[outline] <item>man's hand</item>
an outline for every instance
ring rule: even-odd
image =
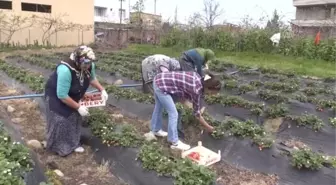
[[[214,128],[206,122],[202,116],[201,115],[197,117],[196,117],[199,121],[205,128],[208,132],[212,133],[214,130]]]

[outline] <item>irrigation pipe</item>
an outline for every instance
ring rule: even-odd
[[[22,95],[12,96],[8,96],[0,97],[0,100],[5,100],[16,99],[33,98],[44,97],[44,94],[28,94],[26,95]],[[142,86],[142,84],[127,84],[123,85],[117,85],[117,87],[124,88],[130,88],[140,86]],[[87,91],[87,93],[91,93],[98,92],[98,90],[90,90],[92,91]]]
[[[226,74],[230,75],[233,75],[241,71],[239,70],[235,71],[232,72]],[[256,71],[260,68],[251,68],[253,69],[249,69],[246,71]]]

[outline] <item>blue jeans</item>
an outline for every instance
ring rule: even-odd
[[[178,113],[173,99],[172,96],[163,92],[157,87],[156,86],[154,81],[153,84],[154,93],[155,101],[155,105],[151,121],[151,131],[156,132],[162,129],[162,125],[163,109],[165,109],[168,114],[168,142],[175,143],[178,141],[178,134],[177,127],[178,117]]]

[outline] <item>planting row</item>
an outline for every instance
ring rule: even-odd
[[[299,89],[299,85],[295,83],[277,82],[268,82],[264,83],[260,81],[256,80],[252,81],[248,84],[238,85],[238,80],[227,80],[224,85],[225,89],[238,89],[239,92],[244,93],[258,89],[262,86],[272,90],[260,90],[257,95],[263,100],[273,100],[277,102],[288,102],[289,98],[297,100],[304,103],[308,102],[317,105],[317,109],[320,110],[327,108],[333,108],[335,105],[335,101],[323,99],[315,97],[307,97],[306,95],[310,96],[314,96],[320,93],[330,94],[334,94],[335,92],[329,88],[318,88],[310,87],[302,89],[302,93],[296,93],[290,96],[276,91],[289,92],[293,92]],[[128,77],[134,80],[140,80],[141,78],[140,73],[135,71],[140,71],[135,64],[131,66],[136,68],[134,71],[130,71],[126,68],[120,67],[123,62],[119,62],[120,66],[118,65],[111,65],[112,63],[107,62],[105,63],[100,63],[97,68],[104,71],[113,72],[120,72],[123,76]],[[24,60],[32,64],[40,66],[49,69],[55,69],[57,63],[48,62],[40,58],[24,58]]]
[[[215,104],[221,104],[225,106],[239,107],[244,108],[250,110],[252,114],[259,116],[263,116],[267,118],[273,118],[287,116],[289,112],[287,107],[283,104],[272,106],[267,107],[262,103],[251,102],[239,96],[232,96],[220,94],[215,95],[207,95],[205,99],[206,103],[210,105]],[[11,77],[16,79],[21,82],[28,84],[31,89],[38,92],[43,92],[43,84],[44,80],[42,76],[36,76],[36,74],[31,75],[27,70],[21,70],[15,67],[4,62],[1,62],[0,68],[7,73]],[[154,103],[152,96],[128,89],[121,89],[114,87],[116,86],[108,85],[106,87],[107,91],[117,98],[121,98],[132,99],[139,102],[146,103]],[[260,91],[259,96],[264,100],[275,100],[278,102],[288,102],[289,98],[281,93],[270,91]],[[314,98],[310,98],[309,101],[318,104],[318,107],[320,110],[326,108],[335,108],[336,106],[335,101],[332,101]],[[55,63],[46,62],[41,60],[26,60],[32,64],[35,64],[42,67],[50,69],[54,69],[56,65]],[[316,120],[320,120],[315,124],[323,122],[314,115],[308,115],[311,117],[316,117]],[[312,127],[317,130],[320,129],[323,124],[321,124],[317,127]],[[309,123],[306,123],[306,125],[313,126]],[[306,115],[302,115],[302,117],[306,117]],[[301,96],[301,101],[303,101]],[[298,122],[299,124],[303,123]]]
[[[102,138],[103,142],[109,145],[135,146],[143,144],[143,138],[137,134],[136,129],[131,125],[124,125],[119,132],[115,132],[116,124],[112,124],[106,116],[102,115],[102,113],[93,113],[89,121],[94,134]],[[220,122],[211,119],[210,116],[205,113],[205,118],[215,126],[216,130],[212,135],[216,138],[221,138],[226,135],[232,135],[251,138],[259,147],[260,149],[270,147],[274,141],[271,135],[267,133],[262,127],[251,122],[252,121],[243,122],[233,119]],[[31,81],[21,81],[25,83],[34,90],[39,90],[41,86],[43,87],[44,80],[43,77],[21,68],[17,68],[3,61],[0,62],[1,69],[11,77],[16,79],[20,79],[22,74],[30,77],[34,76],[39,80]],[[108,92],[118,96],[136,100],[141,102],[148,101],[152,97],[130,90],[120,89],[112,85],[107,87]],[[153,157],[151,162],[146,163],[147,158],[143,160],[140,153],[139,159],[143,161],[145,167],[159,171],[165,167],[153,162],[162,158]],[[189,124],[196,123],[193,121],[192,110],[179,106],[179,109],[183,109],[183,118],[184,123]],[[147,151],[151,153],[150,146],[151,146],[157,149],[156,146],[148,145],[143,145],[142,152]],[[158,156],[164,157],[159,150],[156,150]],[[187,165],[191,165],[191,163],[183,161],[185,162],[181,162]],[[174,163],[168,163],[171,165],[180,163],[175,161]],[[170,174],[171,170],[167,169],[167,173]],[[175,177],[178,179],[185,179],[182,177]],[[201,178],[204,178],[203,175],[197,175]]]
[[[7,73],[11,78],[18,79],[18,80],[22,79],[21,73],[28,77],[27,79],[34,77],[36,77],[36,81],[20,81],[24,83],[25,83],[35,91],[37,90],[39,91],[43,90],[44,78],[29,71],[21,68],[18,68],[3,61],[1,62],[0,60],[0,69]],[[135,101],[142,102],[153,103],[153,99],[151,96],[127,89],[122,89],[118,88],[115,86],[111,85],[107,85],[106,87],[106,91],[111,94],[117,98],[123,97],[122,98],[137,100]],[[192,111],[189,109],[181,107],[183,106],[178,106],[180,110],[183,110],[182,121],[186,124],[194,123],[195,121],[193,120]],[[208,120],[214,125],[216,125],[217,121],[214,120]],[[250,125],[246,125],[246,127],[250,127]],[[210,116],[206,116],[209,118],[207,119],[210,119]],[[265,135],[260,135],[260,139],[261,137]],[[7,72],[10,71],[10,73]],[[262,129],[261,126],[260,129]]]
[[[258,80],[253,80],[248,83],[250,84],[245,84],[237,85],[239,84],[238,80],[232,79],[224,81],[224,85],[225,89],[233,90],[236,89],[241,93],[253,91],[262,87],[266,88],[266,90],[262,90],[258,92],[259,97],[264,100],[274,100],[278,102],[287,102],[289,98],[297,100],[305,103],[307,102],[317,104],[319,109],[327,108],[331,108],[333,107],[327,104],[332,104],[336,101],[321,100],[321,98],[311,97],[317,95],[321,93],[335,97],[335,92],[332,88],[328,87],[319,87],[319,84],[311,82],[307,83],[308,88],[303,88],[300,93],[296,93],[290,96],[274,91],[281,91],[285,93],[292,93],[299,90],[299,81],[296,79],[286,80],[279,82],[266,82],[264,83]],[[121,73],[125,77],[130,78],[134,80],[141,80],[140,65],[135,65],[127,64],[127,66],[123,68],[123,62],[119,61],[107,61],[99,63],[97,66],[98,69],[109,72],[113,73],[117,72]],[[49,62],[41,58],[31,58],[27,57],[23,59],[32,64],[40,66],[46,68],[50,69],[54,69],[56,65],[55,63]]]

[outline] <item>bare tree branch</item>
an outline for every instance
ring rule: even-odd
[[[76,28],[78,28],[78,25],[71,22],[66,22],[62,19],[67,16],[69,16],[67,14],[63,14],[55,15],[48,14],[38,17],[38,23],[43,32],[42,37],[42,43],[45,44],[46,44],[47,40],[49,40],[51,36],[57,33],[57,32],[66,31],[70,31]]]
[[[13,14],[9,14],[11,15],[1,12],[0,13],[0,32],[7,36],[7,37],[4,41],[8,44],[11,40],[15,32],[16,33],[17,32],[33,26],[34,22],[36,17],[34,16],[22,17],[24,16]]]
[[[219,16],[223,14],[223,9],[220,8],[220,3],[215,0],[204,0],[203,5],[204,3],[204,7],[203,11],[204,15],[202,17],[203,22],[205,23],[206,27],[211,28],[214,24],[216,20]]]
[[[204,7],[202,13],[195,13],[190,17],[189,18],[188,22],[191,26],[192,27],[205,25],[207,28],[212,28],[215,23],[216,20],[222,15],[224,11],[220,7],[220,3],[215,0],[204,0],[203,3]]]

